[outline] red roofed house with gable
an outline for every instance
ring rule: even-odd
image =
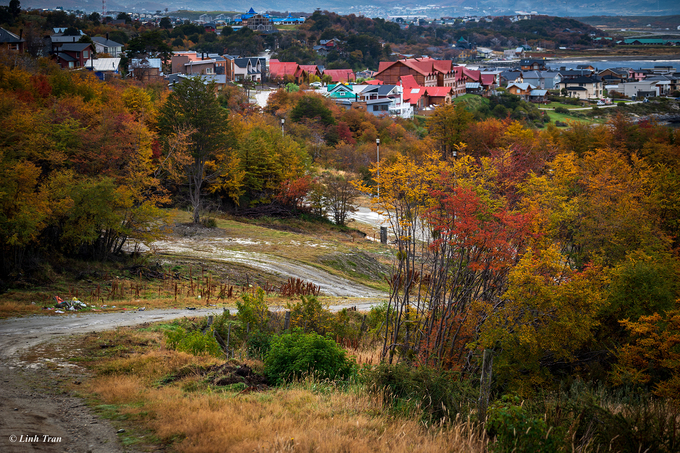
[[[303,75],[303,71],[297,63],[293,62],[281,62],[275,59],[270,59],[269,64],[269,72],[270,80],[274,81],[275,80],[285,82],[291,82],[300,83]]]
[[[331,75],[333,83],[343,83],[355,81],[356,79],[355,75],[352,69],[327,69],[323,71],[323,75]]]

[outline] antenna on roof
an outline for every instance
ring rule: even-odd
[[[106,0],[102,0],[102,23],[104,19],[104,18],[106,15]]]

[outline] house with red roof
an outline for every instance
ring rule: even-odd
[[[401,77],[409,75],[413,76],[417,82],[419,86],[437,86],[438,82],[438,75],[439,71],[435,68],[432,62],[438,60],[432,60],[405,59],[392,62],[380,62],[378,72],[374,77],[379,80],[382,80],[384,84],[395,84],[399,83]],[[439,64],[437,66],[443,69],[443,65]]]
[[[271,81],[291,82],[300,83],[303,77],[303,71],[297,63],[293,62],[281,62],[276,59],[270,59],[269,64],[269,76]]]
[[[301,70],[304,72],[305,79],[308,81],[310,76],[315,76],[321,78],[322,74],[317,65],[300,65]]]
[[[442,105],[449,104],[454,96],[454,91],[453,87],[426,87],[425,91],[423,96],[427,105]]]
[[[355,81],[356,79],[355,75],[352,69],[327,69],[323,71],[323,75],[330,75],[333,83],[345,83]]]

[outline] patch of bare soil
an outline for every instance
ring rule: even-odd
[[[235,363],[231,360],[223,364],[211,366],[206,368],[197,368],[193,366],[186,366],[179,370],[175,375],[167,377],[163,383],[170,383],[191,375],[200,375],[213,385],[218,386],[226,386],[236,384],[244,384],[244,392],[266,390],[268,387],[268,382],[264,375],[254,372],[252,368],[244,363]]]
[[[81,368],[64,362],[43,357],[35,361],[30,362],[17,359],[5,362],[0,368],[2,383],[0,387],[0,451],[9,453],[42,452],[69,452],[80,453],[93,452],[110,453],[136,450],[123,447],[119,441],[117,431],[109,421],[98,418],[72,388],[77,387],[85,377]]]

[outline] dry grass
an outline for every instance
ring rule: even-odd
[[[119,375],[101,378],[92,383],[91,388],[107,404],[124,405],[123,412],[132,417],[143,418],[143,423],[162,439],[184,439],[174,447],[181,452],[223,452],[227,445],[230,452],[274,451],[355,452],[412,452],[416,451],[441,452],[459,451],[463,452],[484,451],[488,442],[483,432],[467,421],[460,421],[446,427],[426,428],[417,421],[385,416],[379,399],[353,391],[315,392],[311,390],[313,383],[302,383],[287,389],[277,389],[262,393],[241,394],[187,393],[180,386],[149,388],[140,376]]]
[[[471,452],[486,451],[488,440],[484,432],[471,422],[462,420],[444,426],[426,427],[416,419],[406,419],[392,415],[383,405],[381,395],[369,394],[360,384],[339,389],[328,383],[310,380],[263,392],[243,393],[207,384],[199,370],[219,362],[215,358],[194,356],[164,349],[159,332],[136,332],[131,329],[122,329],[95,336],[83,337],[82,342],[90,355],[101,349],[99,343],[115,343],[121,346],[120,350],[89,364],[98,376],[86,383],[86,389],[100,404],[116,406],[118,412],[136,428],[149,429],[172,449],[183,452],[388,452]],[[160,384],[162,378],[178,374],[185,377],[166,384]],[[376,357],[380,351],[364,350],[357,353],[362,357]],[[254,369],[262,364],[249,363]]]
[[[34,305],[30,302],[20,301],[10,301],[0,301],[0,319],[10,317],[43,313],[42,305]]]

